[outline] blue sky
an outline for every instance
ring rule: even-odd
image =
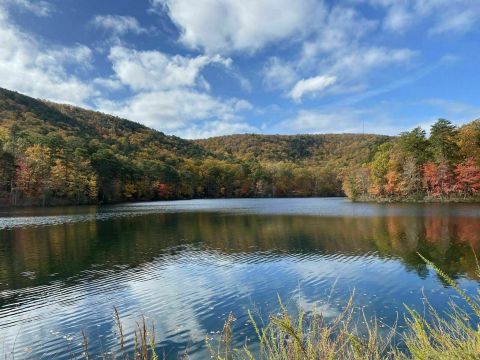
[[[246,132],[277,134],[362,132],[395,134],[416,126],[427,128],[440,116],[459,124],[480,117],[480,0],[466,0],[156,0],[0,0],[0,86],[41,98],[78,105],[125,117],[170,134],[191,138]]]

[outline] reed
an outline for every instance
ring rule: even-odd
[[[395,325],[391,328],[387,335],[379,336],[377,320],[373,319],[371,326],[363,314],[363,323],[367,330],[359,333],[357,323],[353,321],[353,295],[349,300],[341,313],[334,320],[328,321],[315,311],[308,321],[301,309],[295,317],[290,314],[280,301],[281,313],[277,316],[271,316],[267,325],[260,328],[250,312],[250,321],[256,332],[260,346],[260,354],[253,355],[246,346],[239,349],[231,349],[226,339],[231,339],[231,322],[227,321],[224,333],[228,332],[229,336],[221,335],[220,341],[224,347],[217,347],[217,351],[212,353],[212,358],[219,360],[257,359],[262,360],[330,360],[339,359],[398,360],[414,359],[425,360],[480,359],[480,297],[480,293],[473,297],[466,294],[455,281],[426,258],[419,254],[422,259],[459,294],[467,306],[467,311],[451,299],[448,311],[440,314],[428,303],[426,316],[406,306],[406,331],[398,333]],[[210,349],[215,348],[208,344]]]
[[[430,261],[419,254],[425,262],[435,270],[439,276],[452,286],[468,306],[466,311],[457,303],[451,300],[448,312],[440,315],[428,302],[428,319],[417,312],[407,307],[408,315],[407,321],[408,331],[403,335],[408,352],[399,354],[398,359],[437,359],[442,360],[459,359],[480,359],[480,291],[474,296],[469,296],[460,288],[456,282]],[[480,276],[480,269],[477,265],[477,271]]]
[[[279,299],[281,311],[279,315],[271,316],[266,326],[260,327],[251,312],[249,312],[250,322],[255,330],[260,346],[260,353],[255,355],[245,346],[240,349],[231,349],[227,339],[231,339],[231,335],[227,336],[222,334],[218,342],[224,346],[216,346],[217,352],[211,352],[213,358],[218,360],[253,359],[285,360],[322,359],[328,360],[357,359],[394,359],[396,353],[390,345],[396,329],[392,328],[386,336],[379,336],[377,321],[369,324],[365,317],[366,331],[362,336],[357,329],[357,324],[354,320],[353,294],[340,314],[332,320],[328,320],[320,313],[315,310],[308,318],[300,308],[295,316],[291,315]],[[223,332],[232,334],[231,322],[227,321]],[[207,343],[210,349],[214,348],[208,341]]]
[[[131,336],[133,340],[133,348],[128,352],[125,346],[128,340],[124,330],[124,329],[118,309],[114,306],[113,315],[117,331],[117,335],[119,351],[110,351],[107,353],[100,354],[93,358],[97,358],[105,360],[114,360],[118,359],[125,360],[159,360],[156,350],[155,329],[154,325],[148,326],[145,317],[142,317],[140,321],[135,323],[135,327]],[[83,340],[82,344],[83,350],[83,358],[87,360],[93,359],[92,358],[89,352],[89,341],[86,333],[82,330],[82,336]]]

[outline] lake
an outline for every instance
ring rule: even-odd
[[[15,352],[15,358],[47,358],[64,359],[81,354],[81,330],[88,334],[92,353],[119,349],[112,306],[117,307],[127,333],[143,315],[149,323],[154,323],[159,353],[172,360],[187,352],[193,360],[206,357],[205,336],[215,337],[230,312],[235,315],[234,331],[236,344],[242,344],[247,337],[255,350],[255,335],[246,315],[249,308],[260,318],[279,311],[278,296],[292,309],[300,307],[306,311],[317,309],[328,317],[337,315],[353,291],[356,306],[369,316],[376,316],[385,328],[397,321],[403,327],[404,304],[423,310],[425,297],[437,308],[444,309],[450,296],[459,297],[416,255],[419,251],[456,279],[467,292],[475,292],[478,286],[475,253],[480,255],[480,206],[471,204],[369,204],[353,203],[341,198],[316,199],[262,199],[202,200],[138,203],[99,207],[78,207],[16,210],[0,212],[0,354]],[[133,346],[131,337],[126,346]]]

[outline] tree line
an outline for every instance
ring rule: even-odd
[[[381,145],[371,162],[361,167],[351,170],[345,177],[343,181],[343,188],[346,194],[353,200],[367,201],[371,200],[390,201],[476,201],[480,200],[480,120],[476,120],[458,128],[446,119],[440,119],[431,126],[430,134],[427,138],[426,131],[419,127],[407,132],[402,133],[396,138]]]
[[[321,167],[306,167],[286,161],[270,163],[236,161],[209,157],[202,159],[167,157],[163,159],[122,155],[105,146],[89,147],[76,147],[61,138],[48,137],[42,143],[29,143],[14,125],[7,131],[0,132],[0,145],[2,149],[0,156],[0,193],[4,203],[13,205],[28,204],[63,204],[108,203],[124,201],[143,200],[236,197],[332,196],[341,196],[341,183],[336,173]]]
[[[0,88],[0,205],[40,205],[112,203],[126,201],[204,198],[341,196],[345,194],[354,200],[412,201],[417,200],[477,200],[480,189],[480,119],[458,128],[442,118],[432,126],[429,137],[421,127],[394,137],[376,135],[335,134],[313,135],[235,135],[192,141],[166,135],[134,122],[81,108],[38,100]]]
[[[190,141],[167,135],[130,121],[76,107],[38,100],[0,88],[0,205],[48,205],[112,203],[126,201],[231,197],[268,197],[339,196],[343,195],[341,177],[345,169],[368,161],[381,143],[386,141],[388,137],[375,135],[275,136],[245,135]]]

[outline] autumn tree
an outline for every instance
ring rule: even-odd
[[[342,187],[344,192],[348,197],[354,201],[365,199],[368,197],[368,192],[370,188],[370,170],[367,168],[362,168],[354,170],[347,173],[344,179]]]
[[[401,133],[399,137],[379,146],[377,151],[369,165],[371,185],[368,193],[374,198],[381,199],[385,197],[395,200],[414,200],[434,198],[444,200],[477,199],[480,188],[479,179],[480,157],[480,120],[474,121],[458,129],[447,120],[440,119],[432,126],[430,138],[427,139],[425,131],[418,127],[408,132]],[[355,185],[356,177],[350,174],[344,181],[344,187],[348,196],[359,197]]]
[[[474,158],[468,158],[463,162],[455,166],[456,182],[455,186],[457,191],[461,193],[463,197],[476,196],[480,189],[480,168]]]
[[[422,177],[420,169],[417,158],[411,155],[406,158],[403,167],[403,171],[401,175],[400,187],[402,192],[403,196],[407,197],[412,196],[417,197],[421,195],[422,189]]]
[[[429,196],[436,197],[445,197],[451,195],[455,190],[455,179],[454,174],[449,165],[446,161],[437,164],[432,162],[426,163],[423,167],[423,176],[424,186]]]
[[[370,167],[371,171],[370,174],[372,182],[369,191],[372,195],[376,196],[380,196],[385,195],[386,191],[387,175],[390,169],[390,155],[392,148],[393,144],[390,142],[384,144],[380,146],[371,163]]]
[[[464,159],[472,157],[480,164],[480,120],[476,120],[468,124],[463,125],[458,131],[458,144],[460,149],[460,153]]]
[[[34,145],[28,148],[27,148],[23,156],[19,159],[15,181],[18,188],[25,196],[32,197],[41,196],[43,202],[46,201],[47,192],[49,188],[50,174],[50,152],[48,148],[38,145]]]

